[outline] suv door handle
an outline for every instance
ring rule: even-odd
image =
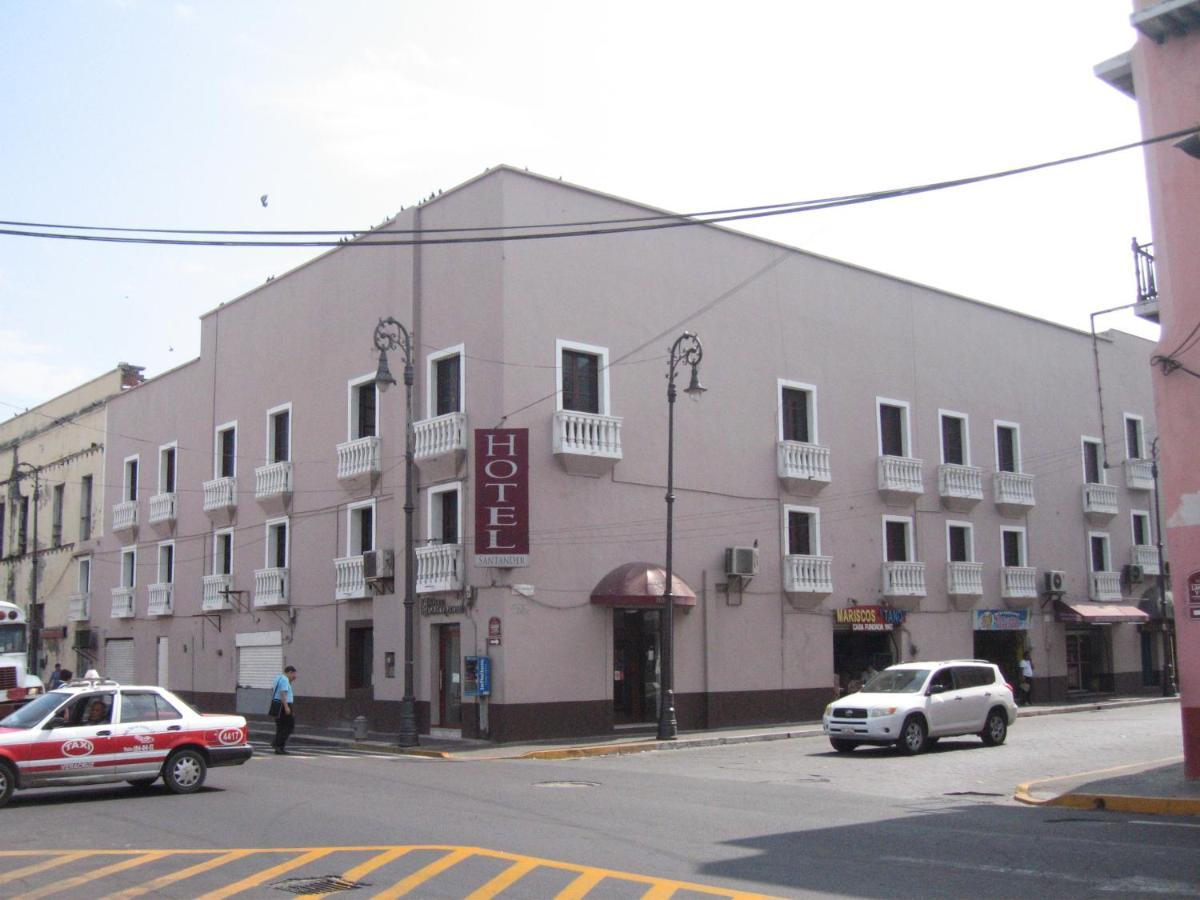
[[[173,726],[168,726],[167,731],[178,731],[182,730],[181,725],[171,725]]]

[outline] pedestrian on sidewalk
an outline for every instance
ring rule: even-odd
[[[278,700],[279,706],[276,721],[275,735],[272,743],[275,754],[287,755],[286,744],[295,727],[293,702],[294,696],[292,685],[297,676],[297,669],[289,664],[276,679],[272,696],[272,707]]]
[[[1026,652],[1023,657],[1020,664],[1021,668],[1021,679],[1019,684],[1020,698],[1021,705],[1031,705],[1033,670],[1030,653]]]
[[[53,670],[49,678],[49,682],[48,686],[50,690],[54,690],[63,684],[64,680],[62,675],[62,671],[60,663],[56,662]]]

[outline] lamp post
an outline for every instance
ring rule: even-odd
[[[1158,585],[1160,612],[1162,619],[1162,697],[1174,697],[1177,693],[1174,677],[1174,668],[1172,664],[1172,649],[1167,611],[1168,607],[1166,596],[1166,576],[1160,514],[1159,479],[1157,446],[1159,437],[1155,437],[1152,443],[1151,470],[1154,486],[1155,516],[1155,530],[1158,564]]]
[[[414,628],[415,550],[413,528],[414,498],[413,485],[414,455],[414,438],[412,404],[412,392],[414,379],[412,334],[397,320],[389,316],[380,320],[374,331],[374,344],[380,355],[375,382],[379,391],[383,392],[396,383],[387,364],[387,351],[399,349],[403,351],[405,364],[403,377],[406,397],[404,538],[405,546],[404,639],[404,693],[401,706],[398,745],[404,747],[417,746],[418,738],[414,691]]]
[[[32,540],[31,593],[27,620],[29,624],[29,639],[27,671],[40,676],[41,669],[39,664],[42,624],[42,617],[38,599],[39,576],[38,563],[39,548],[38,543],[38,512],[40,485],[40,468],[30,463],[22,461],[15,464],[14,471],[24,469],[33,475],[32,512]]]
[[[674,452],[674,408],[676,399],[675,374],[681,363],[691,366],[691,379],[685,392],[696,400],[707,389],[699,382],[698,368],[703,352],[701,343],[696,335],[685,331],[675,341],[670,349],[668,379],[668,445],[666,502],[667,506],[665,581],[662,612],[659,623],[660,635],[660,697],[657,739],[661,741],[674,740],[677,735],[677,723],[674,703],[672,642],[673,638],[673,524],[674,484],[673,462]]]

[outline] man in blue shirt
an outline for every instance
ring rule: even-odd
[[[272,700],[280,700],[280,709],[276,719],[276,728],[273,742],[274,752],[281,755],[287,755],[285,745],[294,728],[293,702],[294,696],[292,685],[297,676],[297,669],[289,664],[277,678],[274,685]]]

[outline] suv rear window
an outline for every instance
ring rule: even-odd
[[[960,689],[984,686],[995,682],[995,670],[988,666],[968,665],[954,667],[956,686]]]

